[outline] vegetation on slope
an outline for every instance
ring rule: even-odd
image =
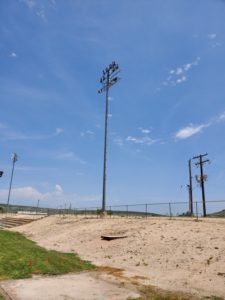
[[[51,250],[50,251],[38,246],[36,243],[28,239],[20,233],[0,230],[0,280],[5,279],[10,279],[27,278],[32,276],[32,274],[43,274],[56,275],[71,272],[75,272],[95,268],[90,262],[83,261],[74,253],[63,253]]]

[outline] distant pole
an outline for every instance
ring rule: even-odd
[[[119,72],[119,65],[117,64],[113,61],[104,71],[103,69],[103,75],[100,80],[100,82],[103,86],[102,87],[98,92],[99,93],[106,92],[105,109],[105,123],[104,144],[104,153],[103,174],[103,181],[102,200],[102,213],[103,215],[106,211],[106,177],[107,157],[107,141],[108,121],[108,108],[109,88],[115,84],[117,83],[120,78],[116,76]]]
[[[39,206],[39,204],[40,200],[38,199],[36,211],[36,215],[37,214]]]
[[[188,187],[189,193],[189,211],[192,216],[193,214],[193,195],[192,180],[192,176],[191,163],[191,159],[189,159],[189,183]]]
[[[18,156],[15,152],[12,156],[12,169],[10,183],[8,195],[7,204],[7,213],[9,209],[9,206],[11,192],[12,184],[14,172],[14,169],[16,161],[18,161]]]
[[[205,181],[204,176],[203,167],[204,163],[209,162],[209,159],[203,161],[202,159],[203,157],[208,155],[208,153],[205,153],[205,154],[193,157],[193,159],[199,159],[199,162],[194,164],[197,166],[200,165],[200,179],[202,194],[203,213],[203,215],[205,218],[207,214],[206,211],[206,205],[205,196],[204,179]]]

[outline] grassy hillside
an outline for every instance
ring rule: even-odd
[[[48,274],[55,275],[95,268],[90,262],[82,261],[75,253],[63,253],[55,251],[50,251],[36,245],[36,243],[28,239],[20,233],[0,230],[0,280],[5,279],[13,279],[30,277],[34,274]]]

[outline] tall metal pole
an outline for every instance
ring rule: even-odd
[[[105,212],[106,200],[106,177],[107,159],[107,140],[108,122],[108,102],[109,84],[109,72],[107,72],[106,85],[106,92],[105,109],[105,124],[104,141],[104,155],[103,172],[103,181],[102,198],[102,212]]]
[[[104,70],[103,71],[103,75],[101,79],[100,78],[100,83],[104,86],[97,92],[99,93],[106,92],[105,107],[105,121],[104,142],[104,152],[103,173],[103,179],[102,198],[102,214],[106,214],[106,180],[107,160],[107,144],[108,124],[108,114],[109,88],[116,83],[117,83],[120,78],[116,76],[118,74],[119,70],[119,65],[114,62],[113,62]]]
[[[9,204],[11,192],[12,184],[13,177],[15,164],[18,159],[18,157],[16,153],[14,153],[12,157],[12,163],[13,161],[12,168],[10,183],[8,196],[7,203],[7,213],[9,209]]]
[[[192,216],[193,214],[193,196],[192,181],[192,176],[191,163],[191,159],[189,159],[189,187],[188,185],[189,191],[189,211]]]

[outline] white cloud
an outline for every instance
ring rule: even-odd
[[[201,57],[197,57],[193,62],[184,64],[185,65],[179,66],[175,69],[170,70],[166,79],[162,84],[165,86],[166,86],[170,85],[175,86],[184,82],[187,80],[187,74],[192,68],[197,66],[199,64],[200,58]]]
[[[215,39],[217,35],[216,33],[210,33],[212,34],[208,34],[208,38],[211,39]]]
[[[64,129],[60,128],[57,128],[56,131],[56,135],[58,135],[62,133],[63,131],[64,133]]]
[[[149,136],[149,134],[151,131],[150,129],[146,128],[139,127],[138,129],[141,131],[141,135],[137,137],[133,136],[130,135],[125,138],[122,138],[115,133],[111,133],[111,135],[114,135],[113,141],[119,146],[123,146],[126,143],[134,144],[139,145],[152,145],[159,142],[159,139],[154,139]]]
[[[136,144],[142,144],[151,145],[157,142],[157,140],[155,140],[147,136],[146,136],[139,138],[134,137],[130,136],[129,135],[126,139],[126,141]]]
[[[218,117],[218,121],[220,121],[225,120],[225,112],[224,112]]]
[[[186,81],[187,77],[186,79],[186,76],[182,76],[181,78],[177,79],[177,81],[176,81],[178,84],[183,82]]]
[[[139,130],[144,134],[148,134],[152,131],[149,129],[140,127]]]
[[[61,128],[57,128],[55,132],[51,134],[35,135],[28,135],[24,133],[17,131],[12,130],[5,125],[4,124],[0,124],[3,126],[0,126],[0,139],[5,140],[44,140],[48,139],[53,138],[61,134],[64,130]]]
[[[41,10],[36,11],[36,15],[42,19],[43,21],[47,21],[45,12],[44,8],[39,9]]]
[[[175,72],[176,75],[179,75],[183,73],[185,71],[180,67],[178,67]]]
[[[62,194],[63,193],[63,189],[62,189],[61,185],[57,184],[55,186],[55,192],[58,194]]]
[[[197,125],[190,124],[189,126],[179,129],[175,135],[175,138],[180,139],[185,139],[191,137],[191,136],[201,132],[206,128],[207,128],[216,124],[217,123],[224,121],[225,121],[225,111],[216,117],[211,119],[209,122],[203,124]]]
[[[29,199],[33,200],[35,199],[39,199],[43,198],[43,194],[41,193],[36,189],[30,186],[24,186],[26,187],[14,188],[11,191],[11,197],[15,198],[24,199]],[[0,190],[0,195],[2,198],[6,198],[8,195],[8,190],[6,189],[2,190]]]
[[[18,55],[14,52],[11,52],[9,56],[9,57],[14,58],[18,57],[16,56]]]
[[[12,188],[11,193],[11,197],[12,201],[15,200],[43,200],[47,201],[50,200],[54,200],[55,197],[61,197],[63,194],[63,190],[61,186],[62,185],[56,184],[54,189],[53,191],[45,192],[41,192],[39,191],[35,188],[31,186],[27,186],[16,188]],[[2,189],[4,190],[0,190],[0,197],[5,198],[8,196],[8,189]]]
[[[70,151],[65,151],[67,152],[63,152],[55,155],[55,158],[59,160],[66,160],[76,162],[82,164],[86,164],[86,162],[76,155],[74,152]]]
[[[36,1],[34,0],[22,0],[28,7],[29,9],[33,9],[36,5]]]
[[[123,139],[119,137],[115,137],[113,140],[115,143],[116,144],[120,146],[123,146],[124,144],[124,143]]]
[[[86,137],[90,139],[91,140],[93,140],[95,137],[95,133],[91,130],[85,130],[87,131],[83,131],[79,134],[83,137]]]
[[[176,133],[175,137],[178,139],[185,139],[191,137],[191,136],[196,134],[202,132],[203,129],[209,126],[210,125],[204,124],[200,125],[196,125],[198,126],[190,125],[181,129]]]

